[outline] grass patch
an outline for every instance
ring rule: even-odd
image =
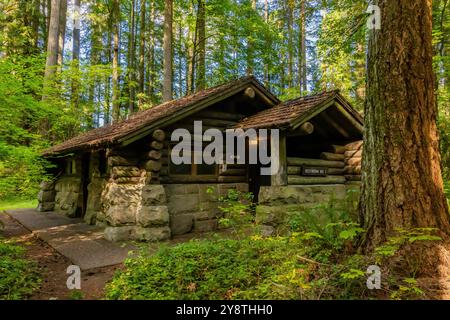
[[[5,210],[11,210],[25,208],[36,208],[38,204],[38,203],[37,199],[32,199],[12,198],[7,198],[9,199],[4,199],[0,200],[0,211]]]
[[[5,240],[0,238],[0,300],[18,300],[26,298],[30,295],[39,287],[40,281],[37,271],[37,267],[35,263],[24,258],[25,249],[10,240]]]

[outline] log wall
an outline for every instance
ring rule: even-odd
[[[328,150],[321,153],[319,159],[315,159],[292,157],[287,158],[288,185],[312,185],[321,184],[325,185],[336,184],[344,184],[350,181],[360,181],[361,179],[362,141],[358,141],[343,145],[332,145]],[[308,176],[302,174],[304,167],[323,168],[327,170],[327,176]]]

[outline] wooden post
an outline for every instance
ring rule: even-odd
[[[279,167],[277,173],[271,177],[271,186],[288,186],[287,166],[287,162],[286,135],[284,132],[280,132],[279,143],[279,147],[276,151],[272,145],[271,151],[273,155],[275,151],[275,155],[278,156],[279,162]]]

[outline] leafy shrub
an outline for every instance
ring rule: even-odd
[[[224,215],[219,221],[219,224],[223,227],[228,228],[232,228],[236,234],[241,233],[244,229],[248,227],[254,222],[255,214],[255,206],[253,202],[253,197],[254,197],[252,193],[243,193],[237,190],[233,189],[229,189],[226,196],[222,196],[218,199],[221,204],[219,208]]]
[[[36,265],[33,263],[23,258],[24,254],[24,250],[22,247],[15,245],[8,241],[0,239],[0,299],[7,300],[16,300],[25,298],[31,294],[39,286],[40,280],[36,272]]]

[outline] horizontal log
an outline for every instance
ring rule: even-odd
[[[288,184],[291,185],[304,185],[325,184],[343,184],[347,181],[345,177],[343,176],[338,176],[316,177],[307,177],[291,175],[288,175]]]
[[[164,145],[163,143],[155,140],[156,141],[152,141],[151,144],[151,148],[155,150],[159,150],[163,149]]]
[[[207,117],[200,119],[195,118],[189,119],[185,119],[187,120],[183,121],[189,124],[193,124],[195,120],[196,121],[202,121],[202,126],[205,127],[214,127],[219,129],[221,128],[225,128],[233,126],[238,122],[236,121],[223,119],[205,118]]]
[[[111,156],[107,158],[107,162],[109,167],[120,166],[130,166],[135,165],[134,161],[133,161],[128,158],[122,157],[123,156],[119,156],[115,155],[117,156]]]
[[[339,168],[344,168],[345,166],[344,162],[342,161],[332,161],[316,159],[296,158],[288,157],[287,160],[288,165],[293,166],[309,166],[318,167]]]
[[[362,180],[362,176],[360,175],[345,175],[345,179],[348,181],[360,181]]]
[[[352,157],[354,158],[347,159],[345,160],[345,164],[348,166],[360,166],[362,162],[362,158],[360,157]]]
[[[309,135],[313,133],[314,131],[314,125],[312,123],[308,122],[302,124],[298,130],[302,135]]]
[[[228,112],[214,111],[206,110],[204,110],[196,114],[197,115],[201,118],[205,118],[218,119],[225,120],[238,121],[244,118],[245,116],[241,114],[232,113]]]
[[[162,176],[166,176],[169,175],[169,168],[167,166],[163,166],[160,171],[160,175]]]
[[[139,177],[142,175],[142,171],[137,167],[129,166],[114,166],[116,167],[112,167],[112,176],[115,180],[116,179],[120,177]]]
[[[225,183],[233,183],[246,182],[247,180],[245,176],[244,177],[240,176],[219,176],[218,178],[218,182]]]
[[[349,175],[356,174],[358,175],[361,174],[362,170],[361,166],[346,166],[344,170],[345,172],[345,174],[351,174]]]
[[[218,181],[217,177],[213,177],[191,176],[161,176],[159,180],[163,183],[194,183],[192,182],[199,183],[217,183]]]
[[[145,163],[145,168],[147,171],[151,171],[156,172],[160,170],[161,170],[162,164],[162,162],[160,161],[150,160]]]
[[[300,166],[288,166],[287,171],[288,175],[301,175],[302,173],[302,167]]]
[[[149,159],[156,160],[160,160],[162,156],[162,153],[159,151],[153,150],[151,151],[147,154],[147,155]]]
[[[288,166],[287,171],[288,175],[302,175],[302,167],[300,166]],[[328,168],[327,171],[327,175],[344,175],[344,169],[338,168]]]
[[[165,140],[166,136],[164,131],[159,129],[158,129],[153,132],[152,137],[153,139],[159,142],[163,142]]]
[[[244,169],[231,169],[227,168],[227,170],[220,172],[220,175],[223,176],[246,176],[246,170]]]
[[[345,158],[360,157],[362,157],[362,150],[353,150],[351,151],[346,151],[345,154]]]
[[[336,161],[343,161],[345,160],[345,156],[342,154],[331,153],[327,152],[323,152],[322,154],[321,152],[320,158],[325,160]]]
[[[358,150],[360,150],[361,149],[363,145],[363,141],[361,140],[362,141],[358,141],[350,143],[345,146],[347,151]]]
[[[249,87],[245,90],[244,95],[247,97],[251,99],[254,99],[256,94],[254,89],[250,87]]]
[[[331,145],[331,147],[329,148],[332,153],[340,154],[344,154],[347,150],[348,149],[344,146],[338,145]]]
[[[141,183],[142,179],[141,177],[119,177],[113,180],[113,181],[118,184],[137,184]]]
[[[345,171],[344,169],[338,168],[328,168],[327,172],[329,176],[330,175],[344,175]]]

